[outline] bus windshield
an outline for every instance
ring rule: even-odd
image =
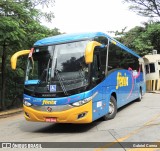
[[[28,63],[26,73],[26,81],[34,81],[32,80],[39,81],[34,85],[38,85],[34,87],[33,88],[33,83],[31,89],[37,92],[44,92],[45,90],[49,92],[59,92],[64,91],[64,89],[67,91],[78,88],[86,86],[88,83],[88,66],[85,62],[84,54],[86,46],[88,42],[89,41],[79,41],[77,42],[67,43],[63,44],[48,46],[39,47],[35,47],[32,56],[29,56],[28,61]],[[52,90],[49,89],[50,85],[56,87],[56,89]],[[27,88],[29,85],[28,83]]]

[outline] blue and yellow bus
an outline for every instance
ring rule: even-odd
[[[36,42],[31,50],[24,50],[17,52],[12,56],[11,61],[12,69],[16,69],[17,59],[19,56],[28,54],[27,66],[24,87],[24,97],[23,104],[26,120],[31,121],[65,123],[89,123],[103,117],[104,120],[113,119],[116,115],[117,109],[136,99],[141,101],[142,96],[145,92],[145,78],[143,72],[144,67],[142,58],[133,51],[122,44],[113,38],[102,32],[94,32],[93,33],[63,34],[43,39]]]

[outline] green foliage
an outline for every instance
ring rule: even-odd
[[[147,54],[152,52],[153,49],[156,49],[160,54],[160,23],[158,22],[155,23],[153,22],[149,23],[146,23],[144,27],[135,27],[126,33],[124,33],[126,34],[119,39],[127,46],[135,51],[141,56],[143,56]]]
[[[38,9],[38,6],[42,5],[40,6],[46,7],[50,5],[54,4],[54,0],[45,0],[47,1],[41,0],[0,0],[0,66],[1,70],[0,75],[0,90],[2,90],[2,95],[0,99],[0,108],[3,108],[6,103],[3,101],[7,100],[11,100],[13,102],[15,97],[20,95],[19,94],[23,95],[22,94],[23,90],[23,83],[25,71],[26,62],[26,58],[20,58],[18,63],[18,67],[16,71],[12,71],[10,67],[10,59],[13,54],[17,51],[24,49],[30,49],[34,43],[36,41],[43,38],[48,36],[60,34],[60,33],[57,28],[53,29],[50,29],[40,24],[40,21],[42,18],[48,21],[51,21],[54,16],[53,12],[45,13]]]
[[[20,25],[19,22],[18,22],[11,17],[3,16],[0,19],[0,41],[3,45],[5,42],[5,45],[11,45],[15,43],[16,41],[16,44],[20,45],[20,42],[22,42],[22,39],[26,38],[25,37],[26,32],[21,28],[20,29]]]
[[[155,22],[151,21],[153,22],[144,23],[145,26],[143,27],[136,27],[132,29],[128,32],[125,35],[122,39],[123,42],[128,46],[134,50],[142,56],[146,54],[151,53],[153,49],[156,49],[160,54],[160,22]],[[159,20],[160,14],[160,1],[158,0],[124,0],[125,2],[130,3],[130,9],[134,11],[138,14],[145,17],[149,17],[153,19],[154,21]]]
[[[148,46],[149,45],[154,49],[158,50],[159,54],[160,52],[160,23],[155,23],[151,24],[148,24],[146,28],[147,29],[145,33],[144,34],[145,40],[146,38],[148,42]]]

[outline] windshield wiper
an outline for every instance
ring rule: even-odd
[[[63,83],[62,77],[60,75],[57,69],[56,70],[57,62],[57,58],[55,58],[55,67],[54,65],[55,69],[54,72],[55,70],[55,72],[61,87],[65,95],[68,95],[68,93]]]
[[[47,70],[46,68],[47,72],[46,77],[46,82],[49,82],[50,83],[51,76],[50,73],[50,68],[49,70],[50,66],[49,67],[51,60],[51,58],[50,58],[47,65]]]
[[[55,69],[55,72],[56,74],[61,87],[65,95],[68,95],[68,93],[62,81],[62,79],[57,69]]]

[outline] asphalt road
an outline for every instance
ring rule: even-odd
[[[98,142],[107,142],[104,144],[99,143],[97,148],[78,148],[79,143],[76,148],[68,148],[67,151],[83,150],[85,151],[90,150],[97,151],[108,150],[125,151],[123,150],[132,151],[156,151],[160,150],[160,148],[151,148],[147,150],[146,148],[126,148],[122,142],[160,142],[160,94],[152,93],[146,93],[143,97],[142,102],[134,102],[124,107],[119,110],[115,119],[107,121],[103,121],[99,120],[94,122],[90,124],[84,124],[80,125],[76,124],[59,124],[43,123],[29,122],[25,120],[22,113],[6,118],[0,119],[0,142],[71,142],[69,145],[77,144],[72,142],[95,142],[95,144]],[[64,148],[44,149],[31,149],[34,150],[59,150],[57,151],[66,150],[66,145]],[[122,148],[113,148],[111,147],[116,144]],[[59,144],[61,148],[64,144]],[[25,150],[32,150],[30,149],[22,149]],[[110,141],[112,143],[106,143]],[[16,148],[11,150],[17,150]],[[10,150],[8,149],[2,149],[5,150]],[[87,144],[82,144],[82,146]],[[93,145],[94,143],[90,144]]]

